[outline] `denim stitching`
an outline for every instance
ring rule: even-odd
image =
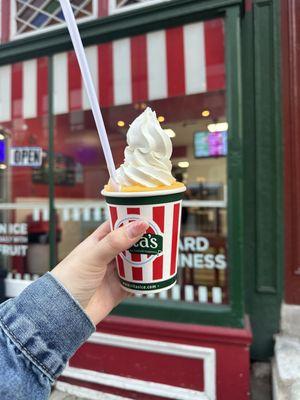
[[[0,317],[1,324],[3,325],[9,334],[18,344],[24,352],[34,360],[38,365],[38,366],[44,370],[50,375],[51,379],[55,380],[54,375],[50,372],[48,368],[38,361],[34,355],[25,347],[8,327],[4,322],[2,318]]]
[[[61,282],[52,275],[50,274],[52,273],[48,273],[44,275],[46,276],[44,277],[50,277],[51,280],[54,281],[55,285],[64,296],[68,298],[71,298],[72,302],[72,307],[77,313],[78,309],[82,312],[82,313],[85,318],[92,327],[94,331],[96,327],[94,324],[86,313],[83,308],[77,301],[69,291],[65,288]]]

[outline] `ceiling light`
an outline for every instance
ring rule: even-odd
[[[120,127],[124,127],[125,126],[125,122],[121,120],[120,119],[117,123],[118,126]]]
[[[0,133],[0,140],[5,140],[5,136],[4,135]]]
[[[166,119],[162,116],[158,116],[158,118],[157,118],[160,123],[164,122],[165,120]]]
[[[164,131],[170,138],[174,138],[176,135],[176,133],[171,129],[164,129]]]
[[[189,162],[187,161],[179,161],[177,165],[181,168],[188,168],[189,166]]]
[[[5,170],[7,167],[7,165],[5,164],[0,164],[0,168],[1,170]]]
[[[214,132],[218,132],[227,131],[228,129],[228,123],[226,122],[221,122],[223,123],[209,124],[207,127],[209,131],[213,133]]]
[[[202,113],[203,118],[204,117],[208,117],[210,115],[210,111],[208,110],[203,110]]]

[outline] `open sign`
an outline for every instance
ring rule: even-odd
[[[42,149],[39,147],[14,147],[10,149],[10,166],[31,167],[38,167],[42,165]]]

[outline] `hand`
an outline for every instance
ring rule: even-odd
[[[119,282],[114,259],[121,252],[128,249],[139,240],[146,231],[148,227],[147,223],[143,221],[134,221],[116,230],[111,232],[108,221],[97,229],[86,239],[81,243],[60,263],[51,271],[54,277],[60,281],[63,285],[73,296],[85,310],[88,315],[96,325],[123,299],[129,294],[122,289]]]

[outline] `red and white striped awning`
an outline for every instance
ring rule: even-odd
[[[94,81],[102,107],[107,107],[193,94],[225,89],[224,42],[223,21],[219,19],[211,21],[188,24],[181,27],[153,32],[147,34],[119,40],[86,48],[88,58]],[[47,58],[40,58],[0,67],[0,122],[10,121],[16,118],[34,118],[47,113]],[[58,115],[81,109],[90,109],[87,97],[82,84],[80,73],[74,53],[70,51],[54,55],[54,113]]]

